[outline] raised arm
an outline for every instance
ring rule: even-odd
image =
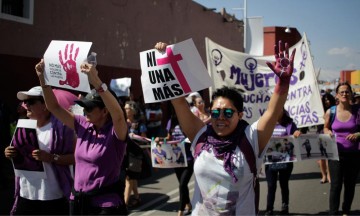
[[[269,62],[266,63],[272,71],[278,76],[278,82],[277,82],[273,93],[270,100],[266,111],[259,120],[258,125],[258,133],[259,153],[261,154],[269,140],[272,135],[273,131],[282,109],[286,101],[289,87],[290,80],[293,72],[293,68],[295,53],[295,48],[293,51],[290,58],[289,57],[288,43],[285,43],[285,49],[281,41],[279,41],[279,45],[275,45],[275,56],[276,62],[273,64]]]
[[[188,104],[185,98],[186,97],[182,97],[171,100],[171,101],[174,108],[179,121],[179,123],[183,131],[189,139],[190,141],[194,141],[193,140],[200,129],[204,126],[205,126],[205,123],[192,113]]]
[[[127,132],[127,126],[125,116],[123,111],[121,108],[119,103],[116,98],[112,95],[110,91],[104,91],[100,90],[103,83],[99,77],[98,76],[98,72],[96,68],[96,67],[91,64],[87,63],[84,62],[80,67],[81,71],[87,74],[88,75],[89,83],[95,88],[102,99],[104,103],[106,108],[109,112],[111,116],[114,127],[115,132],[117,136],[120,140],[126,140]]]
[[[197,133],[205,124],[196,116],[192,113],[188,104],[184,96],[179,98],[173,99],[171,101],[174,108],[179,121],[181,127],[183,131],[189,139],[191,141],[194,139]],[[155,49],[159,50],[160,52],[164,52],[166,48],[167,44],[162,42],[158,42],[155,46]]]
[[[47,108],[53,115],[67,126],[72,129],[74,129],[74,115],[69,111],[60,106],[52,90],[51,86],[45,84],[44,72],[44,68],[45,64],[43,59],[41,59],[41,61],[36,65],[35,69],[40,82],[41,87],[42,87],[44,98]]]

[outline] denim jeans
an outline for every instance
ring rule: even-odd
[[[282,199],[282,203],[286,205],[290,204],[289,203],[289,181],[293,168],[293,163],[287,163],[287,165],[285,169],[277,170],[271,170],[270,165],[266,165],[265,168],[266,178],[268,187],[267,202],[267,209],[265,210],[273,210],[277,185],[277,179],[279,178],[280,187],[281,189]]]

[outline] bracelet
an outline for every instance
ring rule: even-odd
[[[96,89],[97,94],[98,93],[101,93],[107,91],[108,89],[107,85],[104,83],[102,83],[99,88]]]

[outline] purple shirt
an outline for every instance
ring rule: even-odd
[[[75,154],[75,160],[76,164],[75,169],[74,187],[76,191],[80,191],[87,192],[99,188],[113,184],[119,180],[120,171],[126,148],[126,142],[119,140],[115,133],[112,121],[107,122],[97,133],[92,123],[86,121],[86,117],[75,115],[75,130],[78,137],[77,140]],[[120,196],[115,192],[113,193],[100,195],[93,198],[92,203],[95,206],[106,207],[117,206],[121,203]]]
[[[357,132],[356,115],[352,114],[351,118],[346,122],[342,122],[337,119],[337,117],[335,117],[334,121],[331,126],[332,129],[334,134],[336,134],[336,140],[339,153],[340,152],[358,151],[359,149],[359,142],[358,140],[354,141],[351,141],[347,139],[346,138],[347,135],[352,134]]]

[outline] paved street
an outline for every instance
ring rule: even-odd
[[[320,184],[320,172],[316,160],[310,160],[295,163],[293,173],[290,182],[290,204],[289,209],[291,215],[327,215],[330,184]],[[171,169],[159,169],[158,172],[154,172],[151,179],[140,181],[139,189],[141,194],[142,205],[131,211],[130,216],[160,215],[177,215],[178,199],[179,199],[177,185],[178,183],[175,175]],[[261,178],[260,187],[260,214],[263,214],[266,207],[266,201],[267,187],[265,178]],[[360,216],[360,178],[359,177],[352,208],[352,213]],[[280,188],[278,184],[278,187],[274,209],[276,214],[281,208],[281,199]],[[192,194],[194,186],[193,178],[189,184],[190,189]]]
[[[290,182],[290,214],[295,215],[326,215],[328,208],[329,184],[320,184],[320,175],[318,166],[315,160],[312,160],[295,163],[293,173]],[[179,197],[177,187],[178,183],[175,175],[172,169],[158,169],[158,171],[153,173],[152,177],[139,182],[139,188],[141,195],[142,205],[130,211],[130,216],[161,215],[173,216],[177,215],[178,201]],[[8,178],[8,174],[4,171],[12,169],[11,165],[6,160],[2,161],[1,186],[1,210],[0,214],[4,215],[8,214],[12,199],[13,192],[12,179]],[[260,214],[263,214],[266,206],[266,195],[267,191],[265,178],[261,178],[260,187],[261,187],[260,202]],[[352,211],[353,214],[360,215],[360,177],[356,188],[355,197],[353,202]],[[275,213],[280,210],[281,200],[280,188],[278,187],[275,205]],[[193,178],[189,184],[190,190],[192,195],[194,185]],[[3,168],[6,163],[8,168]]]

